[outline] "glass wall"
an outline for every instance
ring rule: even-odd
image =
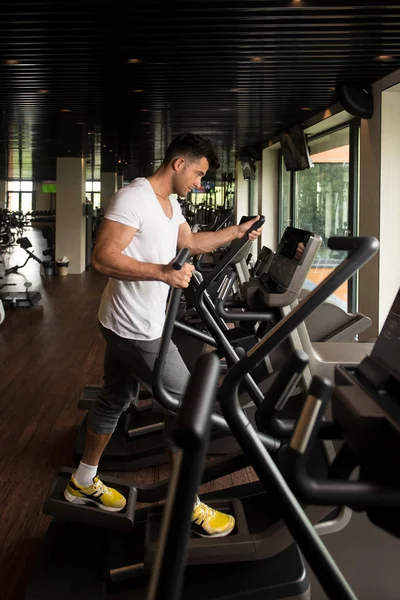
[[[348,253],[329,250],[327,243],[329,237],[348,235],[349,227],[349,126],[309,143],[313,163],[314,167],[308,170],[296,172],[295,196],[294,201],[294,223],[296,227],[316,232],[322,237],[322,243],[314,264],[308,275],[308,279],[317,284],[327,276],[331,270],[337,266]],[[346,310],[348,309],[348,283],[346,282],[335,293],[334,299]]]
[[[348,254],[330,250],[327,245],[328,239],[333,236],[357,235],[357,212],[355,208],[355,198],[357,194],[358,152],[352,151],[352,145],[358,144],[358,128],[347,126],[308,139],[311,156],[314,166],[308,170],[287,173],[282,158],[281,165],[280,190],[280,233],[290,223],[296,227],[318,233],[322,239],[321,247],[308,277],[307,286],[312,288],[327,276],[343,259]],[[346,283],[338,289],[331,299],[345,310],[354,310],[356,305],[355,278],[350,284]],[[357,164],[352,166],[350,156]]]

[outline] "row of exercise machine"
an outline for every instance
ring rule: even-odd
[[[321,240],[314,233],[289,229],[275,252],[263,252],[248,277],[237,267],[248,253],[248,237],[233,243],[208,274],[194,274],[196,316],[202,320],[203,327],[193,327],[176,319],[182,311],[182,290],[171,290],[164,329],[152,381],[153,404],[147,409],[139,409],[132,398],[131,422],[113,434],[129,445],[130,458],[113,456],[100,467],[123,470],[161,462],[155,439],[162,434],[162,409],[180,412],[175,438],[181,456],[170,479],[146,486],[131,486],[124,480],[102,476],[104,483],[121,491],[127,498],[126,508],[119,513],[106,513],[92,506],[69,504],[62,497],[71,469],[61,470],[42,509],[53,517],[26,593],[26,600],[100,597],[125,599],[232,598],[260,599],[311,598],[303,554],[330,599],[349,599],[356,597],[324,546],[320,536],[341,530],[349,521],[350,509],[366,512],[373,523],[398,536],[398,447],[400,427],[398,339],[393,333],[400,325],[400,291],[376,344],[311,341],[305,323],[322,307],[332,293],[373,257],[379,248],[376,238],[330,238],[329,248],[347,252],[347,258],[320,284],[299,303],[299,294]],[[204,495],[209,505],[235,515],[237,529],[227,538],[201,539],[190,536],[190,516],[198,484],[230,473],[252,464],[260,481]],[[168,346],[177,323],[180,330],[217,350],[194,357],[190,381],[184,399],[180,402],[170,397],[164,388],[162,374]],[[205,463],[205,453],[228,444],[219,459]],[[187,260],[189,253],[181,251],[176,260],[177,269]],[[147,433],[135,435],[145,414]],[[138,458],[145,439],[148,445],[147,457]],[[137,509],[137,502],[151,503],[148,508]],[[305,247],[300,257],[296,251],[300,242]],[[216,388],[221,372],[225,374],[221,385]],[[359,466],[358,478],[350,477]],[[150,439],[156,446],[152,456]],[[166,504],[153,504],[164,499]]]
[[[30,226],[29,213],[25,215],[20,212],[10,212],[0,208],[0,322],[5,318],[4,308],[29,308],[37,305],[41,299],[41,292],[30,290],[33,284],[25,279],[23,291],[14,291],[17,283],[6,279],[8,275],[19,274],[32,259],[44,268],[50,261],[54,260],[55,242],[54,227],[48,225],[41,228],[43,238],[46,240],[46,247],[42,254],[48,259],[42,259],[34,253],[30,239],[26,236],[25,229]],[[18,247],[26,253],[26,260],[21,264],[15,264],[6,268],[6,256],[11,256]]]

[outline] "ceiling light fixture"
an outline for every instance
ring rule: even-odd
[[[256,57],[251,57],[251,61],[254,62],[258,63],[263,62],[263,58],[258,56],[254,56]]]
[[[149,109],[147,108],[144,108],[140,109],[140,112],[149,112]]]
[[[238,88],[233,88],[229,91],[236,93],[238,93],[242,91],[241,88],[237,87]]]
[[[395,58],[391,55],[380,55],[376,57],[376,60],[383,61],[390,61],[394,59]]]
[[[131,58],[126,61],[129,64],[137,64],[141,63],[141,60],[137,58]]]
[[[45,94],[49,93],[49,90],[47,89],[40,89],[39,92],[41,94]]]
[[[72,112],[71,109],[60,109],[60,112],[65,113],[70,113]]]
[[[15,59],[8,59],[4,61],[4,64],[9,65],[14,65],[19,64],[20,61]]]
[[[133,93],[142,93],[145,91],[142,89],[135,89],[134,88]]]
[[[309,107],[302,107],[301,110],[304,111],[309,111],[312,109]]]

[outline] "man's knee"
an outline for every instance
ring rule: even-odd
[[[125,399],[119,402],[112,398],[106,398],[101,393],[94,406],[90,411],[88,415],[88,427],[97,434],[108,434],[113,433],[120,417],[122,413],[128,409],[130,405],[130,399]]]

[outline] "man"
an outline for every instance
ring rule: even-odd
[[[209,167],[219,168],[218,159],[210,142],[196,134],[184,133],[173,140],[159,169],[149,178],[138,178],[115,194],[103,221],[92,257],[92,267],[110,278],[102,296],[98,317],[101,331],[107,343],[104,362],[104,383],[98,401],[89,415],[86,442],[82,460],[65,491],[67,501],[79,503],[95,502],[103,510],[118,511],[124,508],[126,500],[119,492],[104,485],[96,475],[101,455],[111,436],[121,414],[130,404],[133,381],[136,379],[151,389],[151,372],[156,358],[165,317],[166,303],[169,287],[188,288],[194,267],[187,263],[179,272],[171,268],[178,248],[188,247],[192,254],[208,253],[237,239],[243,237],[254,221],[213,232],[192,233],[181,212],[178,201],[169,197],[174,194],[183,197],[199,186]],[[228,535],[234,528],[234,518],[209,508],[197,498],[192,515],[194,531],[203,537]],[[173,397],[179,398],[183,395],[189,375],[188,371],[175,345],[171,343],[164,371],[164,386]],[[170,415],[165,415],[165,438],[170,438],[173,419]],[[261,234],[259,229],[248,236],[253,240]],[[169,454],[173,461],[173,447],[170,443]]]

